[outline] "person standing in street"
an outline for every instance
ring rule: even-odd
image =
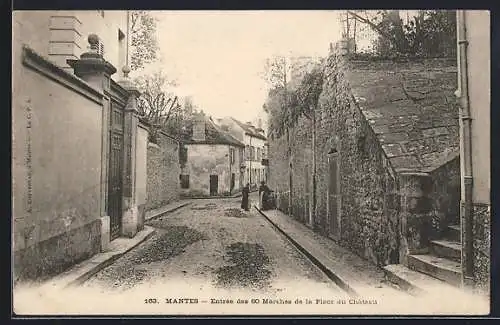
[[[260,186],[259,187],[259,209],[263,209],[264,205],[264,200],[266,199],[269,189],[265,183],[266,182],[262,181]]]
[[[242,197],[241,208],[246,211],[249,211],[249,194],[250,190],[249,183],[247,183],[243,189],[242,192]]]

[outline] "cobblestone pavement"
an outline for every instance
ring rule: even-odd
[[[216,292],[251,291],[268,295],[286,295],[295,296],[320,290],[328,294],[340,294],[341,290],[278,233],[271,226],[255,209],[247,212],[239,209],[240,199],[197,200],[191,205],[146,223],[158,230],[156,234],[84,283],[84,287],[124,292],[131,289],[164,286],[171,292],[209,293],[211,297]]]

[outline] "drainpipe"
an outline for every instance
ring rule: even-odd
[[[229,196],[233,195],[232,194],[232,186],[231,188],[232,182],[232,160],[231,147],[229,144],[228,148],[229,152],[229,176],[230,180],[229,185],[230,190],[229,191]]]
[[[473,277],[473,226],[472,203],[473,176],[472,174],[471,125],[470,104],[469,100],[468,83],[467,50],[468,43],[466,34],[465,11],[460,9],[457,13],[457,36],[459,55],[458,69],[459,77],[459,88],[457,94],[460,98],[461,104],[460,116],[461,124],[461,154],[463,174],[463,183],[461,209],[461,218],[462,248],[466,250],[462,254],[462,262],[463,280],[464,284],[470,283]]]
[[[128,10],[126,11],[127,15],[127,19],[126,22],[127,26],[126,43],[126,66],[130,68],[129,64],[129,60],[130,42],[130,36],[131,32],[130,19],[131,12]]]
[[[251,191],[252,185],[252,157],[253,152],[252,143],[252,137],[250,136],[249,144],[249,148],[250,152],[249,157],[249,191]]]

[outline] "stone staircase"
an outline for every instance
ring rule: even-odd
[[[460,225],[449,225],[442,239],[430,241],[429,254],[421,254],[409,255],[407,260],[408,268],[401,264],[387,265],[384,269],[388,279],[402,288],[413,292],[448,290],[452,287],[461,287],[462,279],[460,258],[461,260]]]

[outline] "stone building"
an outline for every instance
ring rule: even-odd
[[[415,270],[459,286],[462,280],[460,265],[460,243],[456,231],[459,224],[460,176],[458,104],[454,95],[457,85],[456,59],[364,59],[354,56],[347,56],[344,48],[333,48],[326,62],[324,84],[315,116],[316,136],[313,143],[312,121],[303,117],[296,127],[290,130],[291,148],[290,160],[287,151],[288,146],[286,137],[271,139],[269,143],[270,185],[277,190],[279,207],[324,235],[329,237],[379,266],[390,266],[399,270]],[[289,200],[290,186],[292,191],[290,205]],[[290,185],[289,168],[292,175]]]
[[[244,169],[244,174],[243,181],[245,184],[249,183],[252,189],[256,189],[261,181],[267,181],[267,139],[264,131],[262,128],[253,126],[251,122],[243,123],[231,117],[225,117],[217,121],[223,130],[227,131],[235,138],[245,144],[244,159],[241,168]]]
[[[223,130],[209,117],[201,113],[196,115],[192,124],[182,140],[183,143],[180,180],[181,186],[181,195],[188,197],[229,196],[241,191],[242,187],[244,186],[243,171],[241,167],[245,145]]]
[[[136,99],[139,94],[127,79],[128,15],[127,11],[18,11],[13,13],[12,175],[13,208],[12,249],[15,280],[38,279],[53,275],[99,252],[107,250],[110,240],[120,237],[132,237],[142,229],[143,222],[141,212],[145,203],[145,188],[148,129],[138,121],[136,113]]]

